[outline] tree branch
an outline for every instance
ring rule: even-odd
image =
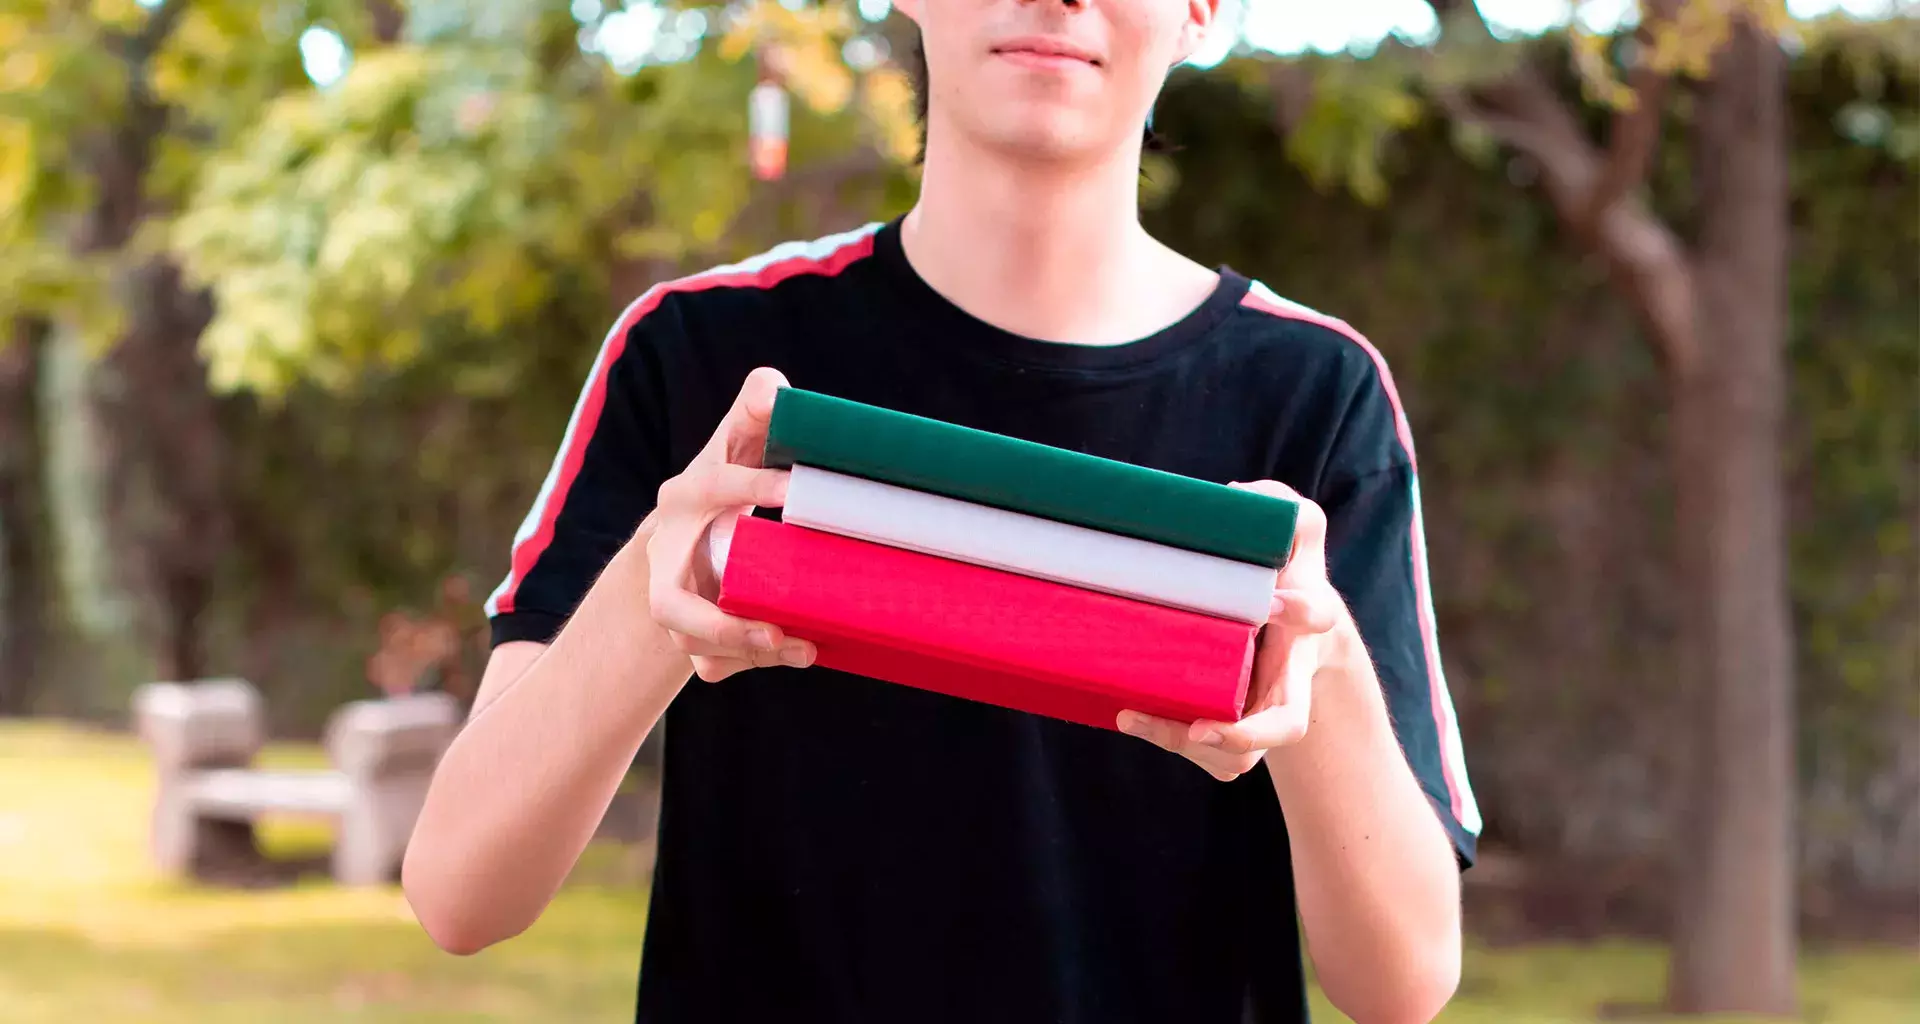
[[[130,61],[137,63],[144,62],[165,42],[189,6],[189,0],[163,0],[159,7],[155,8],[140,32],[130,40],[130,46],[127,52]]]
[[[1598,220],[1609,206],[1646,180],[1659,137],[1663,106],[1670,77],[1642,62],[1630,75],[1633,98],[1630,104],[1615,111],[1611,127],[1606,163],[1586,203],[1580,219],[1590,224]]]
[[[1481,130],[1541,164],[1567,165],[1576,161],[1579,140],[1567,138],[1546,125],[1496,111],[1470,97],[1466,91],[1452,86],[1434,86],[1432,90],[1435,100],[1455,123]]]
[[[1635,99],[1632,107],[1616,113],[1607,150],[1601,150],[1589,137],[1572,109],[1557,93],[1549,78],[1526,60],[1510,72],[1474,88],[1440,83],[1433,85],[1434,100],[1458,123],[1479,128],[1538,164],[1544,189],[1560,220],[1600,256],[1658,344],[1664,361],[1677,373],[1696,365],[1698,343],[1694,325],[1690,264],[1680,239],[1632,193],[1645,179],[1657,139],[1668,76],[1644,59],[1634,72]],[[1467,0],[1430,0],[1437,14],[1471,23]],[[1648,5],[1652,16],[1671,17],[1678,0],[1656,0]]]
[[[1583,211],[1583,221],[1590,224],[1600,219],[1607,207],[1646,180],[1659,139],[1663,109],[1671,79],[1671,72],[1661,66],[1651,55],[1661,28],[1675,19],[1681,0],[1646,0],[1646,18],[1634,35],[1640,47],[1634,67],[1628,77],[1632,100],[1615,111],[1611,125],[1606,164]]]
[[[153,142],[165,128],[169,112],[154,100],[149,87],[148,64],[188,10],[190,0],[162,0],[136,34],[106,33],[104,43],[126,65],[126,108],[120,121],[103,125],[80,145],[99,191],[73,242],[82,253],[117,249],[130,239],[140,219],[145,198],[143,179],[149,166]]]
[[[1615,111],[1599,170],[1585,183],[1586,195],[1573,202],[1567,212],[1570,225],[1583,234],[1589,233],[1612,205],[1645,182],[1659,138],[1661,117],[1672,75],[1649,56],[1660,28],[1673,22],[1683,0],[1646,0],[1644,21],[1635,36],[1643,50],[1627,79],[1631,98]],[[1481,97],[1505,108],[1506,119],[1483,113],[1471,119],[1522,150],[1534,150],[1546,144],[1530,123],[1558,138],[1554,145],[1569,146],[1587,139],[1571,112],[1566,110],[1538,71],[1524,65],[1513,74],[1481,90]],[[1469,0],[1429,0],[1438,17],[1457,26],[1472,25],[1487,32],[1484,19]],[[1444,103],[1457,115],[1467,98],[1456,94]],[[1519,138],[1528,137],[1533,145],[1523,145]]]

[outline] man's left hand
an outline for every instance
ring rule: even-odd
[[[1269,620],[1262,633],[1254,662],[1247,713],[1237,722],[1195,721],[1189,725],[1132,711],[1121,711],[1116,724],[1123,731],[1190,759],[1221,781],[1229,781],[1251,770],[1269,749],[1290,745],[1304,737],[1309,727],[1314,677],[1331,650],[1329,634],[1348,617],[1343,601],[1328,580],[1325,548],[1326,518],[1322,509],[1283,483],[1268,480],[1231,485],[1299,502],[1293,551],[1277,579]]]

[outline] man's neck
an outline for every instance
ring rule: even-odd
[[[1213,273],[1172,252],[1148,235],[1138,220],[1138,150],[1094,166],[1024,162],[938,138],[929,140],[921,196],[903,224],[903,244],[915,271],[937,291],[975,317],[1013,333],[1046,341],[1110,344],[1135,340],[1172,324],[1201,303],[1217,281]]]

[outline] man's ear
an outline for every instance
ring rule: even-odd
[[[1217,20],[1220,0],[1187,0],[1187,11],[1176,50],[1178,57],[1176,64],[1184,62],[1200,49]],[[897,3],[912,2],[917,4],[921,0],[897,0]]]

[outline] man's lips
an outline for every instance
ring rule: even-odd
[[[1025,66],[1043,69],[1064,69],[1078,67],[1099,67],[1101,63],[1091,52],[1061,40],[1045,38],[1021,38],[999,43],[992,48],[993,54]]]

